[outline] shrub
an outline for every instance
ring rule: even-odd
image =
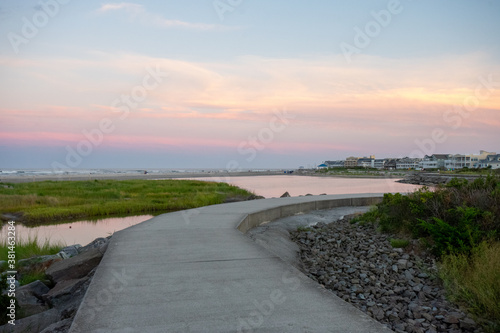
[[[479,209],[472,207],[460,207],[450,210],[449,214],[452,218],[449,219],[449,223],[434,216],[431,221],[427,221],[419,219],[421,227],[428,232],[433,243],[431,246],[433,252],[437,255],[454,252],[467,253],[482,240],[486,238],[486,233],[480,229],[480,225],[476,222],[480,219],[481,213]]]
[[[385,194],[382,202],[378,204],[377,208],[359,218],[359,221],[378,222],[383,232],[408,234],[415,238],[424,238],[435,254],[439,255],[452,252],[469,253],[474,246],[487,239],[493,239],[500,240],[500,178],[491,175],[485,178],[479,178],[472,182],[462,179],[453,179],[445,186],[440,186],[433,190],[424,187],[407,195],[397,194]]]

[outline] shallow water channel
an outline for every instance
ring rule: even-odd
[[[99,237],[107,237],[115,232],[137,224],[153,217],[152,215],[141,215],[139,216],[119,217],[102,219],[90,221],[81,221],[61,224],[32,227],[27,227],[20,224],[16,224],[16,232],[17,242],[25,240],[37,238],[39,244],[43,244],[47,239],[51,243],[61,243],[67,245],[79,244],[83,246],[89,243]],[[7,224],[0,231],[0,239],[7,239]]]

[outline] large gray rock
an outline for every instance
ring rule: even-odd
[[[48,305],[42,300],[42,295],[48,292],[49,288],[45,284],[38,280],[27,285],[21,287],[16,290],[16,298],[19,305],[24,316],[31,316],[45,311],[49,309]]]
[[[69,318],[53,324],[49,326],[39,333],[64,333],[68,332],[71,326],[73,319]]]
[[[23,286],[17,289],[16,294],[17,300],[22,299],[23,296],[28,294],[31,295],[35,296],[39,298],[48,292],[50,288],[44,284],[44,283],[39,280],[38,280]]]
[[[53,281],[57,283],[60,281],[65,280],[79,279],[84,277],[97,266],[100,262],[107,247],[107,241],[105,244],[99,247],[91,248],[77,256],[55,263],[46,270],[46,275]]]
[[[91,249],[100,248],[104,246],[108,243],[109,239],[100,237],[102,238],[96,238],[95,240],[83,247],[79,247],[78,249],[78,253],[83,253]]]
[[[59,255],[63,257],[64,257],[64,259],[70,258],[79,254],[79,249],[83,247],[79,244],[75,244],[75,245],[68,246],[60,250]]]
[[[73,296],[73,295],[83,284],[89,280],[88,276],[79,279],[63,280],[58,282],[55,287],[46,293],[43,297],[46,301],[52,305],[57,307],[61,303],[66,301]]]
[[[28,317],[15,321],[15,326],[8,324],[4,325],[0,327],[0,333],[38,333],[42,331],[47,327],[59,321],[60,317],[59,312],[55,309],[51,309],[44,312]]]

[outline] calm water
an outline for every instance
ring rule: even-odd
[[[93,221],[83,221],[54,225],[42,226],[33,228],[29,228],[20,224],[16,224],[16,233],[17,241],[31,239],[37,237],[39,243],[43,243],[47,239],[52,243],[60,242],[67,245],[78,244],[83,246],[89,243],[99,237],[106,237],[117,231],[121,230],[144,221],[153,217],[152,215],[143,215],[139,216],[134,216],[118,218],[110,218]],[[2,240],[7,239],[7,225],[0,230],[0,236]]]
[[[192,178],[192,179],[212,181],[223,181],[251,191],[266,198],[279,197],[287,190],[291,196],[296,196],[310,194],[314,195],[327,194],[379,193],[394,192],[408,193],[422,187],[418,185],[405,184],[394,182],[399,179],[389,178],[380,179],[366,178],[317,177],[307,176],[282,175],[278,176],[263,176],[214,178],[210,177],[202,178]]]
[[[317,195],[325,193],[330,194],[373,193],[398,192],[404,193],[411,192],[421,186],[415,185],[396,183],[395,179],[343,178],[283,175],[279,176],[262,176],[219,178],[193,178],[198,180],[223,181],[251,191],[267,198],[278,197],[287,191],[293,196],[309,194]],[[43,226],[32,228],[25,227],[20,224],[16,225],[17,240],[37,237],[40,243],[48,239],[52,242],[61,242],[67,245],[76,244],[86,245],[96,238],[109,236],[113,233],[151,218],[151,215],[144,215],[119,218],[110,218],[94,221],[82,221],[57,225]],[[5,226],[0,232],[1,239],[6,239],[7,227]]]

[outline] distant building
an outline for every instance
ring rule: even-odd
[[[328,168],[342,167],[349,168],[356,167],[373,168],[389,170],[420,169],[449,169],[474,168],[483,168],[490,167],[496,169],[500,168],[500,155],[495,152],[489,152],[481,150],[479,154],[470,154],[466,155],[460,154],[438,154],[426,155],[423,159],[406,157],[402,158],[392,158],[376,159],[374,155],[367,157],[358,157],[350,156],[344,160],[326,161],[317,168]]]
[[[358,166],[358,163],[359,157],[355,157],[351,156],[351,157],[346,158],[344,165],[344,167],[348,168],[350,167],[354,167]]]
[[[415,158],[403,157],[405,158],[397,159],[396,162],[396,169],[402,169],[406,170],[411,169],[415,169],[420,168],[420,164],[422,160],[419,158]]]
[[[448,169],[475,168],[487,167],[490,156],[492,161],[495,159],[496,153],[494,152],[489,152],[481,150],[479,155],[472,154],[466,155],[457,154],[453,155],[449,155],[449,158],[445,162],[444,168]]]
[[[389,170],[395,170],[397,165],[396,160],[397,159],[386,159],[384,166],[384,169]]]
[[[451,154],[434,154],[430,156],[426,155],[422,160],[419,166],[423,169],[433,169],[444,168],[446,163],[445,161],[450,159]]]
[[[494,155],[488,155],[486,159],[481,161],[481,164],[486,165],[483,167],[490,167],[493,169],[500,169],[500,154],[496,154]]]
[[[330,168],[340,167],[344,167],[344,160],[337,160],[335,161],[325,161],[325,164]]]
[[[387,160],[388,159],[374,159],[374,167],[378,169],[384,169],[385,164]]]
[[[358,158],[357,162],[357,166],[367,168],[374,168],[374,156],[370,157],[371,158],[366,157]]]
[[[469,168],[470,167],[471,157],[470,155],[466,155],[456,154],[454,155],[450,155],[448,159],[446,160],[445,161],[445,166],[443,166],[447,169],[460,169],[465,167]]]
[[[480,150],[480,154],[476,155],[476,154],[467,155],[470,156],[470,164],[469,168],[483,168],[487,167],[488,157],[491,156],[495,156],[498,154],[495,152],[489,152],[482,150]]]

